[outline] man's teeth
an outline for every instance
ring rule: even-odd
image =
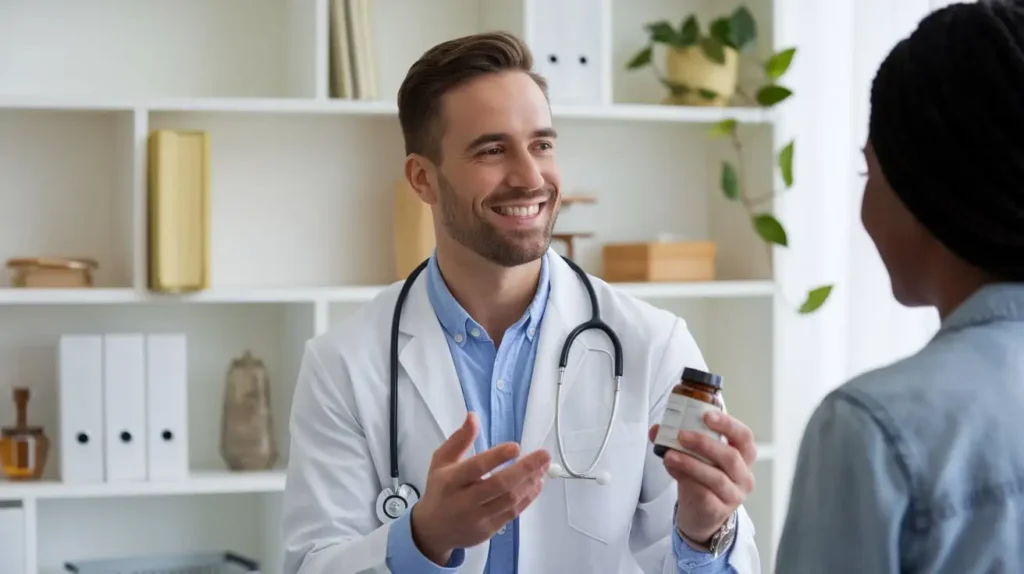
[[[502,206],[497,208],[497,210],[501,215],[519,217],[530,217],[538,214],[541,206],[537,204],[526,206]]]

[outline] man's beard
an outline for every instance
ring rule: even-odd
[[[504,233],[489,222],[474,215],[471,205],[462,203],[458,195],[450,183],[443,175],[439,175],[439,200],[442,224],[449,235],[457,242],[495,264],[505,267],[512,267],[535,261],[544,255],[549,248],[553,229],[558,211],[552,211],[552,215],[544,228],[540,230],[533,229],[511,234]],[[554,209],[549,203],[555,200],[554,194],[550,194],[543,210]]]

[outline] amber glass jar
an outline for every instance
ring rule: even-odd
[[[0,468],[4,478],[14,481],[37,480],[42,476],[49,455],[50,441],[42,427],[29,425],[27,421],[27,409],[30,396],[29,388],[14,388],[13,394],[17,412],[16,425],[0,428]]]
[[[708,411],[724,411],[724,402],[722,394],[722,376],[692,368],[685,368],[680,382],[673,388],[655,439],[654,453],[662,458],[669,448],[692,455],[701,460],[706,459],[683,448],[678,441],[679,431],[693,431],[704,434],[716,440],[723,440],[722,435],[710,430],[705,424],[703,418]]]

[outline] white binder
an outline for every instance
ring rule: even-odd
[[[104,405],[105,421],[104,430],[106,454],[106,478],[108,482],[141,481],[146,479],[146,400],[145,337],[141,334],[109,334],[104,336]]]
[[[75,334],[61,336],[59,344],[58,369],[59,435],[61,470],[62,480],[67,483],[101,483],[105,477],[103,377],[103,340],[101,335]]]
[[[610,52],[611,16],[610,0],[526,0],[526,26],[525,39],[535,58],[535,69],[547,79],[550,100],[554,104],[587,105],[602,105],[611,103],[611,56]]]
[[[182,334],[150,334],[146,338],[147,406],[147,475],[150,480],[169,480],[186,478],[189,473],[187,418],[187,347],[186,336]]]
[[[27,572],[25,552],[26,548],[24,514],[23,508],[17,503],[4,502],[0,501],[0,573],[20,573]]]

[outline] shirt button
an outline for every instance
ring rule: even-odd
[[[461,343],[463,339],[462,335],[461,334],[457,334],[454,336],[454,340],[458,343]]]
[[[471,332],[471,335],[474,337],[479,337],[480,333],[480,332],[477,328],[473,328]]]
[[[498,534],[501,535],[505,534],[506,530],[506,527],[504,526],[499,529]]]
[[[531,328],[528,329],[528,333],[530,337],[534,336],[535,332],[535,329],[531,327]]]
[[[503,380],[499,378],[496,382],[496,388],[500,390],[504,388],[505,384]]]

